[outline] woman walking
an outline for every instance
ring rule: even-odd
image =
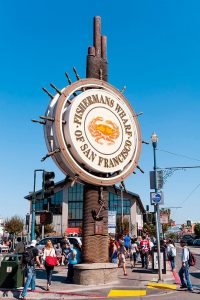
[[[135,268],[137,258],[137,254],[139,251],[137,243],[137,238],[131,238],[130,254],[130,256],[131,270],[134,266]]]
[[[44,264],[47,276],[47,291],[51,290],[50,289],[52,277],[52,275],[55,263],[54,265],[50,265],[49,261],[49,257],[54,257],[56,258],[55,250],[51,241],[52,240],[48,240],[46,244],[44,249],[43,260],[43,264]]]

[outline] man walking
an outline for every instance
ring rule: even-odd
[[[17,242],[18,242],[14,251],[14,253],[19,254],[21,254],[25,252],[25,246],[21,239],[21,237],[17,237]]]
[[[142,268],[144,268],[144,266],[147,270],[148,268],[148,258],[150,250],[150,244],[149,239],[148,241],[145,235],[144,236],[143,234],[142,239],[140,243],[140,254],[142,262]]]
[[[186,241],[181,239],[180,244],[182,248],[181,258],[182,266],[179,271],[179,276],[181,281],[181,285],[180,288],[187,288],[189,292],[190,291],[193,291],[192,283],[191,283],[189,271],[189,262],[188,264],[189,256],[189,250],[186,245]],[[185,275],[185,280],[184,278]],[[186,279],[186,283],[185,281]]]
[[[19,299],[23,299],[26,300],[27,291],[29,286],[30,285],[31,285],[31,289],[32,291],[35,290],[36,273],[35,268],[35,263],[41,268],[44,266],[40,264],[40,262],[38,254],[38,249],[34,246],[36,246],[36,240],[32,240],[31,245],[22,256],[22,264],[25,265],[26,275],[27,276],[22,293],[20,294]]]

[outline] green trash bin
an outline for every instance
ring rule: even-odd
[[[21,255],[15,254],[7,254],[9,255],[5,255],[5,256],[1,263],[0,272],[0,287],[3,288],[18,288],[23,286],[24,280],[24,273],[20,263],[21,257]]]

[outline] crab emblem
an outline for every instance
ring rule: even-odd
[[[107,144],[109,145],[114,144],[116,139],[118,138],[120,133],[119,131],[119,127],[113,122],[109,120],[104,121],[104,119],[103,118],[98,116],[98,117],[95,118],[89,123],[88,128],[92,136],[95,137],[95,141],[100,144],[104,144],[102,142],[102,140],[109,142]]]

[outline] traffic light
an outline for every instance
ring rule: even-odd
[[[45,224],[51,224],[53,221],[53,213],[51,212],[46,212],[46,220]]]
[[[51,224],[53,221],[53,213],[51,212],[41,212],[40,217],[40,222],[42,225]]]
[[[54,196],[54,181],[51,179],[54,179],[55,175],[55,173],[54,172],[50,172],[44,171],[43,174],[43,198],[47,198],[52,196],[53,194]]]

